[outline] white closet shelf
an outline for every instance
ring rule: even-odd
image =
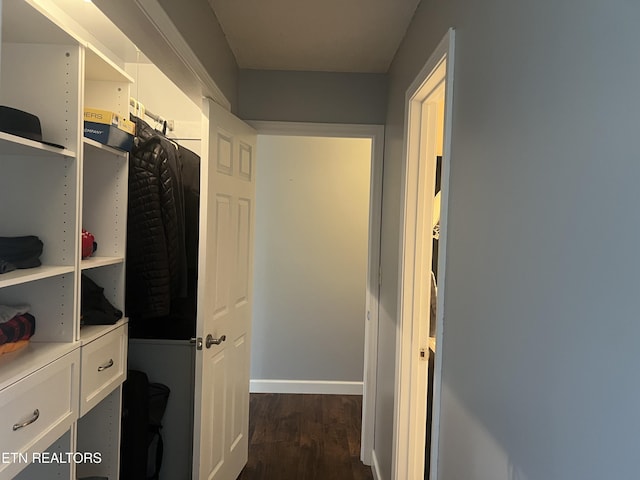
[[[81,269],[84,270],[106,266],[120,264],[124,262],[124,257],[120,256],[115,257],[99,256],[91,257],[81,260]]]
[[[429,347],[431,351],[435,353],[436,351],[436,337],[429,337]]]
[[[3,155],[34,156],[55,156],[75,158],[77,153],[67,149],[62,149],[47,145],[40,142],[21,137],[4,132],[0,132],[0,149]]]
[[[85,78],[89,80],[95,80],[134,83],[134,79],[128,74],[118,65],[109,58],[90,43],[86,43]]]
[[[32,282],[38,280],[49,278],[74,272],[74,266],[59,266],[41,265],[43,266],[26,269],[20,269],[0,275],[0,288]]]
[[[0,356],[0,391],[6,387],[45,366],[79,347],[80,343],[57,343],[39,342],[31,341],[27,346],[18,351],[5,354]]]
[[[0,274],[0,303],[31,305],[37,323],[34,337],[20,350],[0,356],[0,404],[8,406],[4,416],[19,419],[33,411],[30,401],[35,398],[42,414],[36,425],[10,436],[0,431],[0,449],[22,454],[34,451],[65,452],[101,452],[101,465],[27,464],[0,465],[0,480],[13,479],[57,478],[67,480],[94,475],[112,479],[118,478],[122,385],[126,375],[128,319],[121,319],[113,325],[81,326],[82,285],[80,274],[87,274],[102,287],[108,300],[118,309],[125,310],[125,278],[128,154],[83,137],[84,106],[127,115],[132,78],[123,70],[124,60],[103,44],[102,17],[93,25],[90,9],[100,14],[95,6],[75,0],[0,0],[2,80],[0,96],[12,106],[37,115],[42,123],[43,139],[63,146],[58,147],[0,131],[0,175],[4,201],[0,213],[6,234],[36,234],[47,244],[42,266]],[[81,261],[78,249],[84,221],[101,246],[97,256]],[[28,200],[11,203],[24,189],[30,187]]]
[[[128,323],[128,317],[123,317],[122,319],[118,320],[119,321],[112,325],[85,325],[80,328],[80,341],[81,345],[85,345],[102,336],[118,328],[124,324]]]
[[[98,150],[107,152],[122,158],[125,159],[127,158],[127,152],[108,146],[87,137],[83,137],[83,141],[84,145],[85,145]]]

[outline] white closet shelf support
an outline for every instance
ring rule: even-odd
[[[115,148],[109,146],[96,141],[87,137],[83,137],[83,144],[91,148],[111,153],[112,154],[118,156],[122,158],[126,158],[128,153],[128,152]]]
[[[75,267],[71,266],[54,266],[42,265],[44,266],[26,269],[20,269],[0,275],[0,288],[18,285],[39,280],[66,274],[73,273]]]
[[[4,132],[0,132],[0,149],[4,155],[13,155],[20,156],[24,155],[35,156],[56,156],[74,158],[76,157],[76,153],[70,150],[53,147],[43,143]]]
[[[80,328],[80,341],[83,346],[110,332],[129,322],[127,317],[123,317],[122,319],[118,320],[115,324],[111,325],[85,325]]]
[[[78,342],[71,343],[67,342],[62,343],[40,342],[31,341],[27,346],[20,350],[0,356],[0,390],[4,390],[3,389],[61,357],[81,346]]]
[[[104,266],[120,264],[124,262],[124,257],[118,256],[114,257],[101,256],[91,257],[81,260],[81,267],[82,271],[90,269]]]

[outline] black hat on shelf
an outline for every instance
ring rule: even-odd
[[[36,141],[58,148],[64,149],[65,147],[61,145],[49,142],[43,140],[40,121],[37,116],[27,112],[10,107],[0,105],[0,131]]]

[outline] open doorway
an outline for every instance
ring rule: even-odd
[[[373,446],[375,386],[377,349],[382,149],[383,145],[383,127],[372,125],[341,125],[270,122],[252,122],[258,133],[258,153],[256,233],[255,298],[252,357],[252,392],[363,394],[362,431],[360,457],[365,464],[371,464]],[[341,263],[352,265],[359,278],[356,289],[339,286],[352,272],[335,273],[345,266],[335,263],[331,250],[320,252],[324,242],[332,241],[343,257]],[[325,149],[325,161],[315,158],[315,167],[308,165],[305,172],[298,170],[312,151]],[[349,321],[328,317],[339,303],[353,312]],[[263,202],[280,203],[281,216],[268,221]],[[322,273],[315,280],[315,291],[311,292],[306,284],[314,270]],[[282,157],[294,149],[293,158],[279,158],[267,167],[265,155]],[[277,290],[286,287],[301,297],[296,299]],[[313,317],[305,329],[302,323],[302,315]],[[308,205],[306,195],[315,197],[316,206]],[[289,378],[278,378],[278,372],[284,370],[289,372]],[[304,378],[305,364],[307,372],[314,371],[315,378]],[[267,299],[263,310],[259,304],[261,295]],[[269,182],[272,189],[268,194],[262,189],[265,185]],[[298,302],[305,291],[312,298]],[[277,279],[269,274],[284,269]],[[313,230],[321,223],[326,232]],[[292,358],[297,358],[297,365],[290,365]],[[291,274],[295,274],[285,280],[284,273]],[[269,247],[260,240],[272,242]],[[284,322],[284,311],[290,317]],[[286,228],[290,232],[283,238]]]
[[[452,97],[454,32],[450,29],[407,91],[406,101],[405,160],[403,196],[403,221],[400,257],[399,332],[397,347],[395,425],[393,448],[393,476],[394,480],[425,478],[437,478],[441,373],[442,369],[442,343],[445,311],[446,241],[447,228],[450,134]]]

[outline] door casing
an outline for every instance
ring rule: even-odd
[[[293,122],[249,121],[248,123],[256,129],[259,135],[276,135],[354,138],[370,138],[372,142],[371,153],[368,264],[366,300],[367,316],[365,320],[364,376],[361,444],[361,460],[368,465],[372,464],[374,442],[376,385],[377,363],[380,262],[380,237],[382,202],[382,164],[384,149],[384,127],[380,125],[336,124]]]
[[[438,128],[443,128],[443,156],[441,178],[441,200],[440,237],[438,253],[438,288],[436,326],[436,350],[434,371],[432,424],[430,454],[430,478],[437,479],[440,414],[440,398],[445,307],[447,224],[450,162],[452,99],[454,55],[454,30],[450,29],[407,90],[405,105],[406,118],[405,127],[402,205],[402,224],[399,261],[398,322],[398,335],[396,339],[396,376],[392,462],[392,479],[397,480],[424,478],[426,419],[428,383],[428,355],[421,356],[421,352],[428,352],[429,346],[430,269],[432,250],[432,229],[433,195],[435,178],[436,142]],[[437,102],[444,92],[444,126],[438,124]]]

